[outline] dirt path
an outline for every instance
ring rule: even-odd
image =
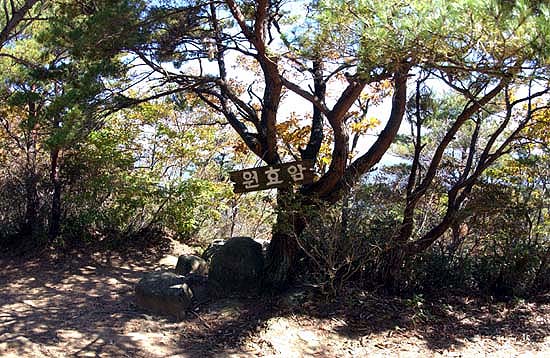
[[[74,258],[54,263],[44,259],[26,260],[0,260],[0,357],[285,357],[459,357],[550,357],[550,303],[487,304],[469,299],[448,299],[439,303],[382,298],[356,292],[339,304],[323,305],[314,302],[303,292],[288,293],[285,297],[221,301],[212,303],[190,314],[188,318],[180,322],[150,315],[138,309],[133,303],[133,287],[144,272],[160,268],[164,264],[172,265],[174,257],[127,261],[98,255]]]

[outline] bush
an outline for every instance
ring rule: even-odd
[[[495,251],[486,250],[482,253],[473,251],[464,252],[459,256],[455,256],[447,251],[443,251],[437,248],[432,248],[428,251],[410,260],[407,264],[406,281],[403,285],[408,291],[436,293],[448,289],[454,289],[491,296],[501,299],[517,296],[525,296],[542,291],[549,288],[548,281],[549,266],[546,257],[549,249],[536,245],[527,245],[524,240],[520,240],[521,244],[512,248],[505,256]]]
[[[357,279],[380,253],[380,246],[369,240],[369,227],[362,221],[362,217],[351,215],[351,204],[344,201],[332,206],[319,206],[315,215],[308,215],[311,219],[307,222],[305,230],[296,240],[306,256],[307,273],[304,278],[308,283],[318,288],[321,294],[327,298],[334,298],[350,280]]]

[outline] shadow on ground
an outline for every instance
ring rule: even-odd
[[[370,337],[386,337],[386,341],[381,345],[398,343],[413,336],[432,352],[445,352],[459,349],[469,342],[492,341],[497,348],[505,340],[520,342],[527,346],[541,344],[546,344],[550,349],[550,295],[543,295],[530,302],[519,300],[508,302],[492,302],[487,299],[445,295],[439,298],[423,299],[417,296],[411,299],[379,296],[358,292],[352,292],[336,303],[316,305],[308,309],[295,310],[295,313],[302,313],[322,319],[339,319],[340,323],[334,330],[340,335],[351,339],[364,339]]]
[[[134,299],[134,287],[144,273],[163,268],[162,263],[166,257],[165,249],[155,253],[116,254],[102,253],[87,255],[76,253],[55,259],[48,257],[22,258],[1,258],[0,291],[0,356],[27,357],[95,356],[114,357],[160,357],[177,355],[183,357],[207,357],[239,346],[244,337],[255,332],[256,328],[271,311],[265,303],[259,303],[257,299],[223,300],[190,312],[187,318],[180,322],[152,315],[135,306]]]
[[[47,265],[38,258],[30,262],[2,262],[3,269],[0,284],[3,288],[0,294],[0,351],[7,351],[22,356],[33,354],[44,356],[53,356],[58,353],[77,356],[92,352],[96,355],[113,355],[132,356],[136,351],[136,342],[129,336],[124,334],[125,326],[138,316],[131,298],[134,284],[148,265],[123,264],[115,266],[108,262],[79,258],[73,258],[69,263]]]
[[[397,349],[405,342],[422,347],[418,352],[437,352],[458,348],[470,341],[486,339],[496,342],[503,337],[527,344],[543,343],[550,334],[549,326],[550,308],[549,302],[534,303],[496,304],[465,298],[448,298],[430,301],[417,299],[411,300],[376,296],[355,291],[345,295],[337,303],[321,304],[309,293],[298,289],[283,296],[224,300],[213,302],[192,312],[181,322],[151,315],[134,305],[134,286],[144,273],[160,268],[159,263],[167,250],[147,254],[113,255],[106,253],[89,255],[75,254],[51,262],[51,258],[17,259],[0,258],[0,355],[18,357],[100,356],[109,357],[223,357],[232,356],[317,357],[354,356]],[[283,348],[285,344],[305,347],[300,351]]]

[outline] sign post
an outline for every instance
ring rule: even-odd
[[[229,173],[231,181],[234,182],[234,193],[242,193],[277,188],[288,187],[294,184],[308,184],[313,182],[314,174],[312,161],[296,161],[277,165],[273,165],[262,167],[246,169]]]

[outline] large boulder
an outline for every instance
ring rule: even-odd
[[[226,240],[222,239],[216,239],[211,242],[211,243],[203,253],[201,256],[204,259],[208,262],[210,262],[213,255],[225,244]]]
[[[176,274],[185,276],[190,274],[207,275],[208,273],[208,265],[205,260],[197,256],[193,255],[181,255],[178,259],[175,271]]]
[[[222,245],[218,246],[211,256],[209,272],[209,283],[212,293],[218,296],[229,294],[246,295],[252,293],[256,293],[260,288],[263,275],[264,263],[264,259],[261,245],[249,237],[235,237],[228,240]]]
[[[136,301],[137,305],[149,311],[159,314],[172,316],[178,319],[183,318],[185,312],[191,308],[195,303],[199,303],[207,301],[209,296],[206,277],[198,275],[191,275],[184,277],[171,272],[159,271],[149,273],[145,274],[135,287]]]

